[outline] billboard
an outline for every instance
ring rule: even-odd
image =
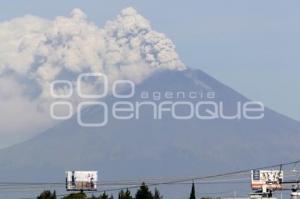
[[[97,184],[98,178],[97,171],[66,171],[66,187],[67,191],[93,191],[97,190]]]
[[[282,189],[283,173],[283,171],[279,170],[252,170],[251,173],[251,188],[254,190],[275,190]]]

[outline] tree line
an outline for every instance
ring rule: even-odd
[[[118,199],[163,199],[163,196],[162,196],[157,188],[154,189],[154,193],[152,193],[148,186],[144,183],[141,184],[141,185],[134,195],[132,195],[129,189],[123,190],[121,190],[118,194]],[[61,198],[62,199],[114,199],[114,195],[109,195],[105,192],[104,192],[98,196],[92,195],[93,196],[88,196],[83,192],[79,192],[81,193],[72,193],[68,195]],[[36,198],[39,199],[58,199],[57,195],[55,191],[52,192],[48,190],[41,192],[41,194]],[[189,198],[190,199],[196,199],[195,186],[193,182]]]

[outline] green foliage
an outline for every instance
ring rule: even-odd
[[[143,182],[139,189],[139,191],[138,189],[136,195],[135,199],[153,199],[153,196],[147,185]]]
[[[118,195],[118,199],[133,199],[133,197],[131,195],[130,191],[127,189],[125,193],[124,190],[121,190]]]
[[[63,199],[87,199],[87,197],[85,193],[71,193],[73,194],[69,194],[69,195],[62,198]]]
[[[159,190],[156,188],[155,189],[153,199],[162,199],[163,198],[160,194]]]
[[[195,186],[193,182],[192,187],[189,199],[196,199],[195,188]]]
[[[214,199],[211,197],[201,197],[201,199]],[[218,199],[217,197],[216,199]]]
[[[39,199],[56,199],[56,193],[55,190],[52,194],[51,191],[47,190],[45,191],[44,191],[36,198]]]
[[[160,194],[159,190],[156,187],[153,195],[151,191],[145,183],[142,183],[135,195],[135,197],[132,196],[130,191],[127,188],[126,191],[122,190],[121,190],[118,195],[118,199],[161,199],[163,198]],[[63,197],[62,199],[114,199],[113,195],[107,196],[109,195],[105,192],[101,194],[98,197],[94,195],[90,196],[92,197],[87,197],[86,193],[81,192],[79,193],[72,193],[68,195]],[[36,198],[39,199],[57,199],[56,193],[54,190],[53,194],[51,191],[44,191]]]
[[[109,199],[108,194],[107,196],[106,192],[105,192],[99,196],[99,199]]]
[[[118,199],[125,199],[125,194],[124,190],[121,190],[118,195]]]
[[[133,197],[132,197],[130,192],[128,188],[125,193],[125,199],[133,199]]]

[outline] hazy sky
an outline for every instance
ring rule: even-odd
[[[86,1],[72,0],[53,0],[49,1],[31,0],[22,1],[10,0],[1,0],[0,11],[0,22],[16,17],[30,14],[52,19],[59,15],[68,15],[73,8],[80,8],[87,14],[90,20],[101,26],[108,20],[113,18],[124,8],[130,6],[134,7],[144,16],[149,19],[156,30],[164,33],[176,43],[177,51],[184,63],[190,67],[199,68],[203,70],[252,99],[261,100],[268,106],[295,119],[300,120],[300,80],[299,76],[300,72],[300,11],[300,1],[295,0],[287,1],[265,0],[222,0],[218,1],[210,0],[179,1],[169,0],[134,1],[122,0],[112,1],[90,0]]]

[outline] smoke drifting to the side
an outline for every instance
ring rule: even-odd
[[[0,80],[1,84],[0,95],[0,109],[5,108],[12,111],[9,118],[19,118],[19,125],[8,125],[4,132],[8,133],[30,132],[34,131],[41,126],[38,118],[46,124],[51,124],[48,111],[43,108],[44,104],[49,100],[50,82],[56,79],[67,79],[74,82],[74,87],[77,74],[84,72],[98,72],[105,73],[111,81],[118,79],[128,79],[139,83],[157,69],[165,69],[184,70],[185,66],[180,59],[171,40],[161,33],[152,30],[150,22],[142,16],[134,9],[130,7],[121,11],[115,20],[108,21],[102,29],[88,20],[87,16],[79,9],[75,9],[71,12],[69,17],[60,16],[52,21],[29,15],[0,23]],[[23,107],[22,113],[15,111],[11,104],[12,100],[18,100],[18,106]],[[7,124],[14,121],[6,120],[5,113],[0,113],[2,118],[0,123]],[[16,92],[8,92],[4,87],[10,88]]]

